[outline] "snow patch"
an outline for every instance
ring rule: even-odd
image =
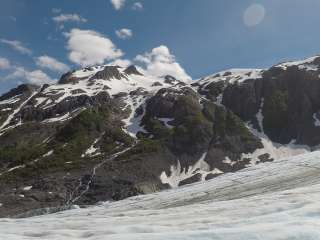
[[[301,70],[314,71],[318,71],[319,69],[319,67],[318,66],[313,64],[314,60],[318,58],[319,58],[319,56],[315,56],[303,60],[293,61],[282,63],[275,66],[278,67],[279,67],[285,70],[290,67],[295,66],[299,66],[297,67]]]
[[[29,191],[34,187],[32,186],[27,186],[22,189],[25,191]]]
[[[88,148],[84,154],[83,153],[81,157],[83,158],[87,156],[89,157],[93,157],[97,156],[101,154],[100,149],[101,148],[97,148],[94,146],[98,143],[97,142],[102,138],[100,137],[96,139],[90,147],[91,148]]]
[[[235,84],[236,82],[241,83],[242,83],[247,80],[252,79],[258,79],[262,78],[263,69],[231,69],[223,71],[211,75],[202,79],[198,80],[198,84],[199,83],[204,87],[213,82],[225,81],[231,84]]]
[[[50,151],[43,155],[42,157],[46,157],[51,156],[54,152],[54,150],[50,150]]]
[[[170,129],[174,128],[175,127],[171,125],[168,123],[174,120],[174,118],[159,118],[157,119],[164,123],[166,127]]]
[[[263,143],[263,148],[259,149],[258,149],[252,153],[246,154],[242,154],[241,160],[248,158],[252,159],[251,160],[251,164],[256,164],[260,162],[259,156],[263,155],[267,153],[270,155],[270,158],[275,159],[281,159],[295,156],[306,153],[310,152],[313,150],[308,146],[295,144],[294,140],[288,144],[281,144],[273,142],[263,133],[262,133],[250,126],[248,126],[248,127],[252,134],[261,139],[262,145]]]
[[[314,115],[313,113],[314,125],[314,126],[319,127],[320,127],[320,120],[318,119],[318,115],[316,112]]]
[[[206,161],[205,163],[205,159],[208,153],[204,153],[201,157],[195,164],[195,165],[187,167],[187,169],[181,167],[180,161],[178,161],[177,166],[171,166],[170,169],[170,176],[167,176],[166,172],[165,171],[160,175],[160,179],[163,184],[168,184],[173,188],[177,188],[181,182],[198,174],[201,174],[201,181],[205,181],[206,176],[211,173],[214,174],[222,174],[223,172],[217,168],[210,171],[210,167]]]

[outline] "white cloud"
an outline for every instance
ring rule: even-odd
[[[109,63],[108,64],[108,65],[117,66],[119,66],[125,68],[133,64],[132,63],[130,60],[126,59],[117,59]]]
[[[17,67],[14,72],[6,77],[5,80],[13,80],[11,79],[23,80],[27,81],[29,83],[37,85],[47,84],[51,84],[55,82],[56,82],[56,80],[52,78],[42,71],[40,70],[29,71],[25,69],[22,67]]]
[[[121,39],[128,39],[132,37],[133,35],[132,30],[125,28],[121,29],[116,31],[116,35]]]
[[[116,10],[120,10],[125,4],[125,1],[127,0],[110,0],[111,3]]]
[[[263,5],[259,4],[253,4],[247,8],[244,13],[243,18],[244,24],[249,27],[252,27],[257,25],[261,23],[265,17],[265,9]]]
[[[42,55],[44,56],[41,56],[36,59],[36,63],[39,67],[49,69],[53,71],[60,72],[67,72],[69,69],[69,67],[65,64],[61,62],[60,62],[54,58],[51,57],[46,55]]]
[[[8,59],[0,57],[0,70],[10,69],[8,68],[12,67],[10,65],[10,61]]]
[[[87,22],[87,19],[86,19],[82,17],[77,14],[61,14],[52,18],[54,22],[56,22],[58,24],[62,24],[66,22],[70,22],[83,23]]]
[[[0,42],[5,44],[9,46],[15,50],[23,54],[31,55],[32,53],[32,51],[24,46],[23,45],[20,41],[14,40],[0,39]]]
[[[143,4],[140,2],[135,2],[132,7],[132,9],[138,11],[138,10],[142,10],[143,8]]]
[[[171,54],[169,49],[166,46],[162,45],[158,47],[151,50],[153,51],[146,53],[142,55],[138,55],[135,59],[135,61],[142,63],[144,66],[144,70],[148,74],[160,77],[163,76],[167,75],[171,75],[175,77],[180,80],[191,80],[191,78],[185,71],[181,66],[180,64],[176,62],[175,56]]]
[[[67,49],[70,51],[69,56],[70,61],[83,66],[98,64],[102,64],[106,61],[110,61],[114,60],[123,56],[123,52],[115,46],[111,40],[105,36],[97,32],[90,30],[73,29],[65,35],[68,37],[68,44]]]

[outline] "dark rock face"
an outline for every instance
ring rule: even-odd
[[[6,100],[19,95],[29,95],[35,90],[38,88],[37,86],[29,84],[21,84],[23,85],[19,85],[18,87],[11,90],[9,92],[4,94],[5,95],[0,96],[0,101]]]
[[[129,66],[128,68],[126,68],[124,72],[128,75],[142,75],[140,76],[144,75],[138,71],[134,65]]]
[[[261,88],[262,82],[259,80],[253,81],[255,80],[250,80],[243,83],[241,85],[237,84],[231,85],[226,88],[223,94],[223,99],[222,104],[233,111],[233,112],[246,121],[252,120],[253,116],[259,111],[261,103]]]
[[[320,88],[319,72],[309,71],[293,66],[285,70],[274,67],[267,71],[265,71],[262,79],[245,81],[245,83],[231,85],[226,88],[223,94],[223,99],[222,103],[245,121],[255,121],[257,112],[262,108],[263,120],[263,126],[265,133],[269,136],[271,140],[281,143],[289,143],[293,138],[299,143],[314,146],[320,143],[319,133],[320,129],[314,126],[313,114],[319,110],[320,106],[319,100],[320,96],[319,92]]]
[[[100,79],[109,80],[113,78],[120,80],[120,79],[125,78],[127,77],[119,71],[117,66],[106,66],[103,70],[96,73],[91,79],[91,80]]]

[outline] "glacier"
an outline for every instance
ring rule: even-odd
[[[136,240],[140,239],[165,240],[172,239],[176,240],[213,239],[233,240],[274,239],[320,239],[320,151],[314,152],[249,167],[238,172],[225,174],[206,182],[194,184],[153,194],[134,197],[118,202],[108,202],[92,207],[75,209],[47,215],[18,219],[0,219],[0,239],[15,240],[39,239],[44,240],[58,239],[71,240],[75,239],[104,240],[121,240],[125,239]]]

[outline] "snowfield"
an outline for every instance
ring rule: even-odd
[[[65,240],[78,239],[134,240],[139,239],[149,240],[154,239],[160,240],[177,239],[181,240],[206,239],[240,240],[261,239],[320,239],[320,152],[314,152],[274,162],[256,165],[233,174],[226,174],[210,181],[148,195],[135,197],[118,202],[108,203],[85,209],[76,209],[54,214],[24,219],[0,219],[0,239],[12,240],[35,239],[61,239]]]

